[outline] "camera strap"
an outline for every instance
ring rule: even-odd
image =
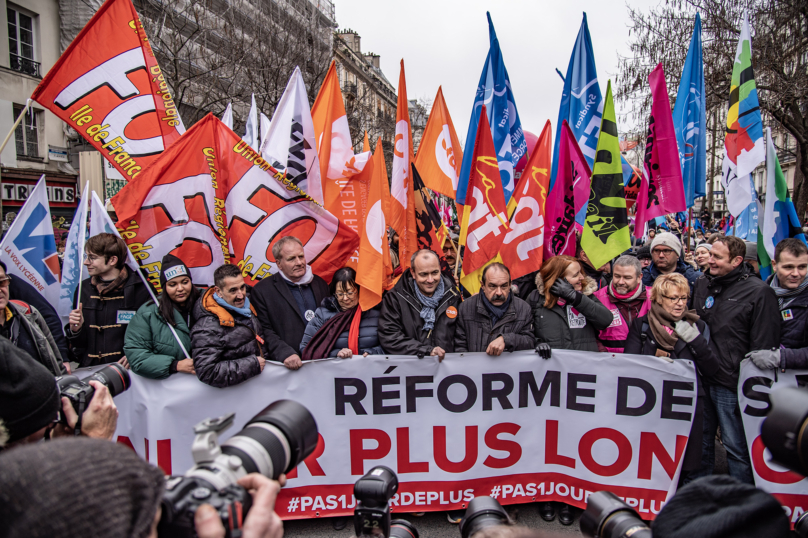
[[[77,411],[78,415],[77,421],[74,430],[74,435],[78,437],[81,435],[81,430],[83,415],[86,409],[85,394],[83,390],[79,395],[79,406]]]

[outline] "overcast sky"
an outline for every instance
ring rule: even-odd
[[[587,14],[601,90],[605,95],[607,80],[617,74],[618,54],[629,55],[628,15],[625,3],[620,1],[512,0],[494,2],[475,0],[411,0],[404,2],[388,0],[333,0],[340,30],[350,28],[360,34],[362,52],[373,52],[381,56],[381,68],[394,87],[398,85],[400,60],[404,58],[408,97],[433,99],[441,84],[459,139],[465,139],[475,92],[489,47],[486,11],[490,11],[500,44],[523,128],[538,135],[547,119],[552,120],[554,133],[563,83],[555,68],[565,74],[583,13]],[[629,0],[631,4],[646,9],[657,4],[658,0]]]

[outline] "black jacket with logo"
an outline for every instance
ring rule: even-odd
[[[784,298],[786,304],[780,309],[781,341],[781,365],[786,368],[799,369],[808,369],[808,287],[794,298]],[[770,285],[772,277],[766,282]]]

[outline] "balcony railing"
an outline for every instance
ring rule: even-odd
[[[40,70],[41,65],[40,63],[24,57],[14,54],[10,54],[10,69],[35,77],[40,78],[42,77]]]

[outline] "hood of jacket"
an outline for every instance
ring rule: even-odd
[[[215,291],[213,287],[211,287],[204,293],[200,299],[200,304],[203,315],[204,314],[212,315],[217,317],[221,326],[229,327],[233,327],[235,323],[232,313],[227,309],[217,303],[213,296]],[[251,303],[250,308],[253,315],[257,317],[257,313]]]
[[[598,290],[598,284],[595,280],[588,276],[586,276],[583,284],[582,293],[587,296],[591,295]],[[536,274],[535,281],[536,286],[538,291],[540,295],[545,295],[545,285],[544,281],[540,272]]]

